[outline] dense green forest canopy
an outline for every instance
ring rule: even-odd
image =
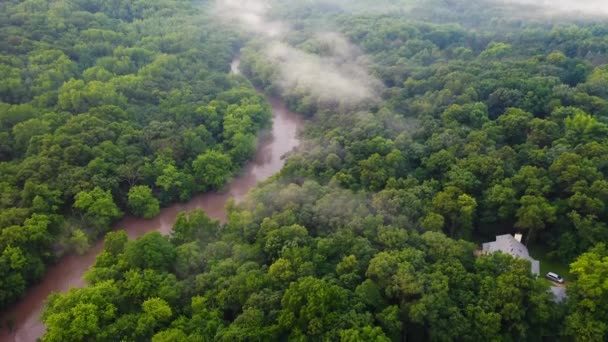
[[[289,157],[282,173],[257,187],[243,204],[228,206],[228,222],[223,225],[196,211],[179,216],[170,237],[152,233],[132,242],[121,231],[106,234],[104,250],[86,276],[89,287],[51,296],[43,318],[48,330],[42,341],[210,341],[340,340],[345,341],[528,341],[559,340],[602,341],[608,338],[608,96],[608,21],[601,17],[568,16],[545,17],[540,9],[482,0],[276,1],[258,2],[238,18],[250,19],[241,28],[255,33],[242,50],[242,70],[252,82],[269,93],[283,97],[291,108],[311,118],[300,150]],[[207,24],[188,26],[189,21],[177,20],[166,27],[171,33],[154,34],[159,21],[188,17],[189,2],[167,2],[171,7],[119,10],[125,1],[107,7],[79,7],[129,27],[151,20],[150,26],[124,33],[143,46],[151,44],[170,56],[203,66],[214,83],[197,83],[191,71],[179,85],[198,95],[201,87],[212,94],[201,111],[184,109],[180,115],[195,113],[216,143],[200,153],[175,156],[177,149],[144,152],[142,179],[126,187],[118,176],[117,190],[93,186],[57,192],[58,209],[70,204],[86,220],[109,222],[124,206],[144,217],[157,209],[149,199],[175,200],[190,187],[164,189],[168,174],[147,174],[149,168],[198,177],[210,160],[236,160],[229,126],[230,111],[254,104],[261,109],[242,108],[241,115],[256,123],[248,135],[267,121],[265,103],[238,79],[224,76],[239,41]],[[523,232],[528,246],[540,245],[549,250],[546,259],[570,265],[566,301],[556,304],[546,282],[531,274],[529,262],[500,253],[476,257],[477,241],[493,239],[496,234]],[[13,128],[4,133],[15,142],[4,148],[8,161],[0,165],[15,181],[5,185],[16,193],[12,201],[22,200],[18,172],[30,158],[50,157],[51,142],[39,142],[72,129],[58,130],[27,139],[27,156],[20,155]],[[73,107],[62,108],[62,88],[78,100],[109,81],[87,80],[83,71],[82,85],[59,86],[54,112],[72,119]],[[126,125],[144,125],[147,121],[133,113],[134,101],[125,93],[122,102]],[[255,26],[256,18],[288,24],[279,35]],[[182,92],[159,92],[174,108],[190,103]],[[201,59],[187,58],[189,52],[160,49],[182,44],[203,49]],[[108,56],[117,60],[102,67],[122,80],[115,68],[122,55],[110,51]],[[27,216],[26,230],[40,225],[41,216]],[[169,112],[164,121],[179,126],[180,114]],[[158,87],[165,86],[166,69],[159,67]],[[225,118],[214,132],[208,118]],[[11,109],[17,104],[10,93],[3,99]],[[30,207],[53,202],[35,192],[40,199]],[[16,75],[26,70],[18,65],[6,68]],[[149,112],[163,114],[163,100]],[[107,205],[110,197],[123,200],[116,206]],[[333,88],[335,93],[321,92],[313,86]],[[364,94],[347,100],[334,95]],[[140,71],[129,76],[149,81]],[[30,94],[32,105],[43,99]],[[104,208],[102,216],[89,208]],[[41,184],[55,184],[44,177]]]
[[[429,5],[410,10],[419,20],[403,20],[408,14],[378,15],[337,12],[332,23],[340,28],[340,32],[369,56],[369,66],[386,87],[381,105],[370,104],[366,110],[342,112],[339,107],[327,106],[306,89],[281,87],[281,71],[265,62],[264,43],[257,42],[246,48],[243,57],[243,70],[256,82],[268,90],[285,96],[295,110],[315,116],[315,124],[307,133],[313,142],[298,155],[290,159],[282,174],[286,179],[311,178],[324,184],[333,183],[352,190],[370,192],[378,210],[386,215],[386,219],[420,229],[442,231],[452,237],[489,237],[516,229],[525,233],[530,243],[537,241],[552,247],[554,256],[567,263],[598,242],[608,241],[606,202],[608,198],[607,168],[608,108],[606,85],[606,23],[599,21],[578,23],[578,19],[565,18],[558,24],[537,20],[530,21],[479,16],[471,20],[472,13],[494,13],[495,7],[479,7],[456,1],[446,8],[430,0]],[[317,17],[325,12],[307,3],[293,13],[306,13],[298,19],[299,30],[288,38],[293,44],[311,53],[324,54],[329,47],[314,33],[318,29]],[[487,29],[499,19],[503,19],[498,31],[468,28],[474,24]],[[444,22],[449,17],[451,23],[429,24],[433,20]]]
[[[1,1],[0,6],[0,245],[0,309],[19,297],[28,285],[41,277],[47,264],[68,250],[83,251],[127,211],[142,217],[153,217],[162,205],[189,199],[194,193],[220,187],[254,153],[256,132],[270,122],[269,104],[243,79],[229,76],[229,63],[240,42],[237,35],[207,24],[197,5],[187,1],[85,1],[75,0],[29,1]]]

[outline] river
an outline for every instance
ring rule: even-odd
[[[165,234],[170,232],[177,215],[181,212],[202,209],[211,217],[224,222],[226,218],[225,205],[230,198],[234,198],[237,202],[243,199],[247,192],[258,183],[280,171],[284,164],[283,156],[299,145],[298,131],[303,125],[303,120],[296,114],[289,111],[283,101],[277,98],[267,97],[272,106],[273,118],[272,129],[261,133],[256,154],[252,160],[248,162],[243,171],[230,182],[222,192],[209,192],[195,196],[188,203],[179,203],[163,209],[157,217],[149,220],[128,216],[115,225],[113,229],[124,229],[132,240],[150,231],[159,231]],[[67,292],[70,288],[81,287],[85,285],[82,277],[86,270],[92,266],[103,247],[103,241],[99,241],[84,255],[67,255],[54,265],[49,266],[42,281],[28,290],[26,296],[0,315],[3,325],[0,331],[0,341],[31,342],[42,336],[46,330],[39,318],[44,308],[45,299],[53,292]],[[238,74],[240,61],[237,57],[232,63],[231,68],[232,73]],[[6,328],[5,321],[10,319],[13,323],[13,329],[10,334]]]

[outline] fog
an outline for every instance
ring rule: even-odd
[[[314,37],[321,50],[313,53],[302,50],[286,43],[286,36],[294,31],[289,20],[272,18],[272,4],[279,6],[293,6],[292,10],[296,11],[311,5],[331,11],[342,11],[351,13],[364,12],[406,13],[408,8],[407,4],[415,6],[418,1],[394,0],[362,1],[334,0],[310,0],[306,2],[296,2],[265,0],[215,0],[213,14],[228,25],[238,27],[241,31],[255,35],[263,42],[262,53],[278,70],[280,78],[277,83],[284,95],[295,92],[299,94],[310,94],[316,101],[338,103],[344,107],[378,101],[382,90],[382,83],[370,74],[364,54],[339,33],[319,27]],[[537,15],[577,14],[590,15],[608,15],[608,0],[486,0],[500,4],[536,6],[540,7]],[[530,15],[530,9],[526,8],[523,12]]]
[[[608,15],[608,0],[495,0],[495,2],[503,3],[531,5],[541,7],[546,11],[542,14],[561,14],[565,13],[572,14],[580,14],[597,16],[600,15]]]
[[[267,19],[267,13],[271,8],[268,1],[260,0],[217,0],[214,7],[213,12],[215,16],[227,22],[228,24],[237,25],[243,30],[249,32],[263,35],[270,38],[279,37],[287,31],[287,27],[284,23],[277,21],[272,21]]]
[[[320,29],[314,36],[318,44],[324,48],[322,56],[298,49],[286,43],[282,38],[292,30],[289,23],[270,19],[269,14],[272,9],[268,0],[216,0],[214,15],[229,24],[238,26],[241,30],[256,35],[263,40],[265,57],[277,67],[280,77],[278,84],[283,92],[290,92],[294,91],[308,93],[320,102],[329,102],[338,103],[343,106],[357,105],[364,102],[373,102],[378,100],[382,87],[382,83],[370,74],[366,67],[365,58],[357,47],[353,46],[348,40],[339,33]],[[337,5],[342,6],[339,2],[331,1]]]

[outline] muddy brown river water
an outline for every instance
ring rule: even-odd
[[[210,217],[224,221],[226,217],[225,204],[230,198],[234,198],[237,202],[243,199],[247,192],[258,183],[280,171],[284,164],[283,156],[299,145],[298,131],[303,125],[303,120],[296,114],[289,111],[282,100],[270,97],[268,99],[272,106],[273,118],[272,129],[261,134],[256,155],[246,166],[243,171],[230,182],[222,192],[211,192],[198,195],[186,203],[179,203],[163,209],[157,217],[148,220],[127,216],[115,225],[114,229],[124,229],[132,239],[151,231],[159,231],[165,234],[169,233],[178,213],[202,208]],[[96,257],[103,248],[103,241],[98,241],[84,256],[70,255],[64,257],[56,264],[49,266],[42,281],[28,290],[26,296],[1,314],[2,330],[0,330],[0,341],[29,342],[34,341],[45,333],[45,327],[39,319],[44,307],[45,300],[52,292],[67,292],[70,288],[81,287],[85,285],[82,277],[86,270],[93,265]],[[239,73],[239,59],[235,59],[231,67],[232,73]],[[6,327],[7,320],[12,321],[13,328],[11,333]]]

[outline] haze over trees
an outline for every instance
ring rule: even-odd
[[[86,236],[99,236],[125,210],[144,217],[152,216],[162,204],[188,199],[193,192],[219,188],[252,153],[255,133],[269,121],[269,106],[242,78],[226,76],[230,60],[242,43],[242,72],[260,89],[283,98],[290,108],[311,118],[300,150],[290,155],[281,173],[256,187],[242,204],[229,203],[227,224],[212,220],[202,210],[180,214],[169,237],[154,232],[131,242],[123,231],[106,233],[104,250],[86,275],[87,287],[51,296],[42,318],[48,329],[42,341],[235,341],[317,340],[364,341],[531,341],[554,340],[600,341],[608,339],[608,158],[608,24],[603,16],[572,15],[544,16],[542,9],[486,0],[370,1],[252,1],[241,7],[229,0],[213,2],[200,13],[214,13],[214,19],[193,14],[190,1],[166,1],[153,4],[120,2],[111,5],[66,1],[51,7],[37,2],[0,3],[7,29],[6,53],[5,72],[12,86],[1,88],[0,123],[5,126],[0,170],[7,175],[2,194],[3,250],[0,263],[6,303],[21,294],[28,282],[40,276],[57,245],[86,248]],[[566,301],[556,304],[546,282],[531,274],[529,262],[499,253],[475,257],[478,241],[513,232],[523,232],[526,244],[549,251],[545,259],[570,266]],[[41,60],[24,46],[41,46],[59,38],[67,39],[61,60],[73,74],[41,93],[20,84],[38,79],[23,74],[30,64]],[[44,20],[46,30],[24,10],[75,25],[70,35]],[[242,33],[223,32],[227,23]],[[76,48],[87,37],[96,37],[81,49]],[[80,11],[61,12],[62,4]],[[79,21],[74,13],[96,20]]]

